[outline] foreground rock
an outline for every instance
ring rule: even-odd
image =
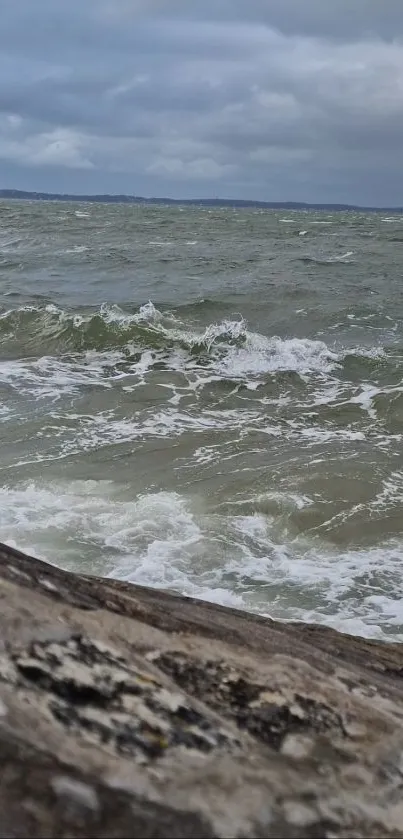
[[[107,580],[72,575],[0,545],[0,837],[330,837],[403,837],[403,646],[377,644],[338,634],[325,628],[281,624],[199,602]]]

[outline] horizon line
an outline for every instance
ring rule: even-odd
[[[61,200],[82,201],[105,203],[134,203],[203,205],[251,207],[260,207],[270,209],[287,209],[291,210],[306,209],[330,209],[339,210],[403,212],[403,206],[382,206],[353,204],[345,202],[324,202],[286,201],[271,201],[254,199],[206,198],[174,198],[153,196],[149,197],[126,193],[72,193],[14,189],[0,189],[0,198],[30,200]]]

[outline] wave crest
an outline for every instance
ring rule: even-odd
[[[269,337],[249,331],[246,321],[242,317],[236,320],[225,319],[201,329],[193,324],[185,323],[172,313],[161,313],[150,301],[133,313],[125,312],[117,306],[103,304],[98,312],[84,313],[66,312],[52,304],[42,307],[28,306],[0,314],[0,340],[3,358],[40,357],[47,354],[62,356],[69,353],[121,351],[126,357],[143,350],[170,352],[177,350],[185,351],[190,359],[211,361],[222,376],[241,377],[245,375],[288,371],[301,373],[329,371],[338,362],[338,356],[328,348],[324,342],[309,339]]]
[[[105,304],[96,312],[66,312],[52,304],[40,307],[33,305],[0,313],[1,380],[6,382],[29,379],[32,385],[38,378],[44,386],[45,371],[60,371],[63,366],[63,380],[72,379],[77,386],[77,369],[87,382],[90,367],[92,384],[98,369],[103,382],[105,368],[110,376],[124,376],[137,372],[143,380],[145,374],[156,365],[196,377],[197,381],[211,379],[240,382],[255,390],[269,375],[294,374],[300,377],[333,375],[337,370],[347,376],[358,364],[368,375],[373,365],[378,365],[382,348],[367,350],[359,348],[339,351],[332,349],[323,341],[306,338],[267,336],[251,331],[243,318],[222,320],[203,327],[186,317],[183,321],[176,313],[159,311],[150,301],[133,313],[124,311],[117,306]]]

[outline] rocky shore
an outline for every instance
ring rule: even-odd
[[[0,545],[0,837],[268,837],[403,837],[403,648],[345,636],[323,627],[279,623],[193,600],[109,580],[71,574]]]

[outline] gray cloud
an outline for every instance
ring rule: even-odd
[[[332,4],[317,0],[223,0],[219,3],[204,0],[90,0],[56,4],[52,1],[3,0],[0,33],[0,186],[71,191],[120,191],[153,194],[247,197],[264,199],[351,201],[388,204],[403,202],[403,17],[400,0],[341,0]]]
[[[335,2],[323,0],[269,0],[250,0],[246,3],[242,0],[205,0],[202,11],[197,4],[188,3],[184,0],[163,0],[154,4],[161,13],[170,6],[171,12],[180,16],[187,15],[195,20],[201,16],[208,20],[234,20],[263,23],[286,34],[329,38],[333,40],[359,40],[364,37],[378,37],[388,39],[393,39],[403,34],[403,18],[400,0],[342,0]]]

